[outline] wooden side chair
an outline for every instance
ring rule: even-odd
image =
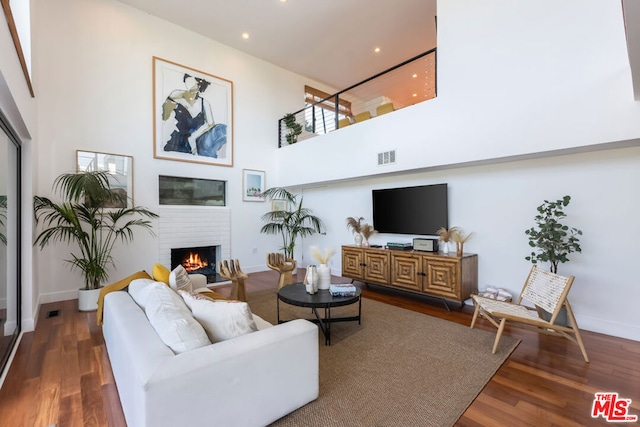
[[[232,287],[229,299],[247,302],[245,281],[249,276],[242,271],[238,260],[232,260],[218,261],[217,265],[218,267],[218,274],[224,278],[232,281]]]
[[[590,362],[587,355],[574,314],[567,298],[570,289],[574,280],[574,276],[566,277],[538,269],[534,264],[531,270],[516,304],[473,295],[471,295],[476,307],[471,324],[472,329],[480,313],[498,329],[492,352],[495,353],[506,323],[511,323],[530,325],[537,326],[547,333],[557,333],[567,338],[578,345],[586,362]],[[563,306],[566,307],[567,315],[570,325],[566,326],[555,324],[558,314]],[[535,308],[523,305],[523,299],[535,304]],[[551,318],[545,321],[542,309],[551,314]]]
[[[289,258],[285,258],[285,255],[281,253],[269,253],[266,257],[267,265],[269,268],[279,272],[280,274],[278,285],[278,290],[284,286],[288,285],[292,283],[292,272],[296,267],[296,263],[293,259]]]

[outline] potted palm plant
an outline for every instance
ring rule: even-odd
[[[145,229],[153,234],[151,219],[158,218],[156,214],[141,206],[136,206],[108,209],[103,206],[122,206],[123,196],[117,192],[111,190],[108,171],[88,171],[76,173],[65,173],[56,178],[53,185],[54,192],[59,192],[62,197],[62,202],[55,202],[45,197],[34,196],[34,213],[37,225],[42,224],[43,229],[37,236],[34,244],[42,249],[49,244],[64,243],[77,245],[78,252],[71,252],[71,259],[66,260],[71,266],[72,270],[79,269],[84,277],[85,287],[79,291],[79,309],[83,311],[95,309],[99,290],[109,277],[107,269],[110,265],[116,267],[111,252],[118,241],[125,243],[133,240],[133,230],[139,228]],[[89,296],[82,292],[88,290]]]
[[[294,250],[297,238],[309,236],[323,231],[324,225],[321,219],[313,215],[310,209],[302,207],[303,197],[298,201],[297,196],[285,189],[280,187],[273,187],[264,191],[263,196],[270,200],[285,200],[287,205],[285,209],[281,209],[273,210],[264,214],[261,218],[265,223],[261,229],[261,233],[270,234],[281,234],[283,246],[279,249],[284,250],[285,258],[289,258],[294,259]]]

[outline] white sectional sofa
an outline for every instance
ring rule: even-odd
[[[104,301],[103,334],[126,420],[129,427],[194,426],[264,426],[317,398],[319,393],[318,362],[318,327],[307,320],[297,320],[274,326],[254,315],[258,331],[177,354],[165,345],[149,322],[144,312],[125,290],[107,294]]]

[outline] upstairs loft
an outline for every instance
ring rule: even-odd
[[[305,85],[305,108],[289,114],[279,120],[279,147],[293,144],[320,135],[329,133],[341,128],[380,116],[384,114],[435,98],[437,93],[436,47],[336,93],[330,94]]]

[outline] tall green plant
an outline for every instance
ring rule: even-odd
[[[302,125],[296,121],[296,117],[293,113],[289,113],[284,116],[283,120],[288,131],[287,136],[286,134],[286,139],[289,144],[296,144],[298,136],[302,133]]]
[[[560,199],[554,202],[544,201],[544,203],[537,208],[538,213],[535,217],[536,226],[524,231],[529,237],[529,246],[538,250],[538,252],[533,252],[525,258],[535,264],[539,261],[545,262],[549,262],[551,266],[550,271],[557,274],[558,264],[567,262],[569,254],[575,252],[581,253],[581,249],[578,236],[583,234],[581,230],[562,224],[561,221],[566,215],[563,210],[570,202],[571,197],[567,195]]]
[[[157,214],[141,206],[136,206],[114,209],[106,209],[101,207],[110,202],[122,201],[122,197],[111,190],[108,171],[92,172],[66,173],[56,178],[53,185],[54,192],[59,192],[63,200],[57,203],[45,197],[34,196],[34,213],[37,224],[42,224],[44,228],[39,234],[34,243],[42,249],[49,244],[60,242],[78,244],[79,253],[71,253],[72,259],[65,260],[71,264],[71,270],[78,269],[82,271],[85,281],[85,289],[95,289],[108,279],[107,266],[115,266],[111,253],[117,241],[127,243],[133,240],[133,231],[137,228],[147,229],[153,235],[152,223],[149,219],[158,218]]]
[[[274,187],[266,190],[262,195],[270,200],[287,200],[287,209],[283,210],[274,210],[263,215],[261,219],[267,223],[261,228],[261,232],[267,234],[281,234],[283,243],[281,248],[284,252],[286,258],[293,258],[296,241],[298,237],[303,237],[322,232],[324,226],[322,221],[317,217],[312,214],[310,210],[302,206],[303,200],[302,196],[297,202],[297,196],[291,193],[286,189],[278,187]]]

